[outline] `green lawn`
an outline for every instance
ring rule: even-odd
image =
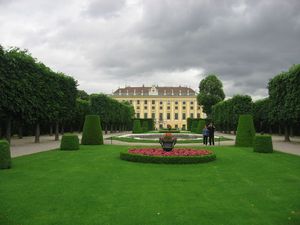
[[[105,139],[110,140],[112,138],[112,140],[116,140],[125,142],[138,143],[159,143],[158,141],[160,140],[156,139],[158,140],[154,140],[136,139],[128,137],[124,137],[115,136],[111,137],[109,137]],[[200,140],[177,140],[177,143],[182,144],[200,143],[202,144],[202,139]],[[222,141],[232,140],[232,139],[224,137],[220,137],[220,140],[219,138],[215,138],[215,144],[218,144],[219,140]],[[163,137],[163,134],[162,135]]]
[[[119,152],[127,147],[106,145],[108,146],[81,146],[81,151],[52,151],[15,158],[13,162],[13,169],[7,170],[0,170],[0,225],[101,225],[153,225],[196,225],[200,224],[211,225],[293,225],[300,224],[300,157],[281,153],[267,154],[253,153],[250,148],[213,147],[217,155],[217,160],[206,164],[182,165],[168,165],[133,163],[119,159]]]

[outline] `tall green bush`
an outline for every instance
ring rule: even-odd
[[[103,138],[101,125],[100,121],[100,117],[97,115],[87,115],[85,118],[81,143],[84,145],[99,145],[103,144]]]
[[[253,120],[253,116],[251,115],[240,115],[237,129],[237,133],[235,143],[236,146],[243,147],[252,147],[253,145],[253,141],[255,134],[255,130]]]
[[[10,147],[9,143],[5,140],[0,140],[0,169],[6,169],[11,168],[11,158]]]
[[[268,153],[272,153],[273,151],[272,139],[270,135],[256,135],[254,138],[254,152]]]
[[[142,133],[141,123],[139,119],[135,119],[134,121],[133,119],[133,128],[132,133]]]

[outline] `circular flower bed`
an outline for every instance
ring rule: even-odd
[[[124,160],[136,162],[153,163],[164,163],[177,164],[200,163],[207,162],[215,160],[216,156],[213,151],[207,150],[184,149],[174,149],[171,151],[167,152],[162,149],[148,148],[146,149],[131,149],[125,152],[120,152],[120,158]]]

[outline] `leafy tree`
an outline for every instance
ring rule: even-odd
[[[254,102],[253,107],[254,125],[255,123],[256,130],[265,133],[270,127],[270,121],[269,117],[270,107],[270,103],[269,98],[263,98],[265,99],[261,99]]]
[[[83,90],[77,90],[77,98],[84,100],[89,101],[89,95]]]
[[[211,116],[212,108],[212,106],[221,101],[224,100],[225,96],[222,83],[217,77],[216,75],[208,75],[207,77],[200,82],[199,89],[199,93],[197,97],[198,104],[203,106],[203,110],[207,115],[209,117]]]

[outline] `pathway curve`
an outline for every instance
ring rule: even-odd
[[[46,151],[59,148],[60,141],[54,141],[54,136],[44,135],[40,137],[40,143],[34,143],[34,137],[25,137],[22,139],[12,138],[11,145],[11,154],[13,158],[19,156],[32,154],[34,153]],[[272,136],[273,144],[275,150],[296,155],[300,155],[300,137],[291,138],[291,142],[283,142],[284,138],[281,136],[277,136]],[[124,132],[120,133],[104,134],[104,143],[107,144],[123,145],[130,146],[160,146],[159,143],[141,143],[123,142],[115,140],[106,140],[106,138],[117,135],[120,135],[129,133],[131,132]],[[219,133],[217,131],[216,135],[226,137],[233,139],[230,141],[223,141],[219,143],[222,146],[234,145],[235,135]],[[176,144],[176,146],[203,146],[203,143],[193,143],[191,144]],[[219,144],[216,140],[217,147]],[[80,139],[82,137],[78,134]]]

